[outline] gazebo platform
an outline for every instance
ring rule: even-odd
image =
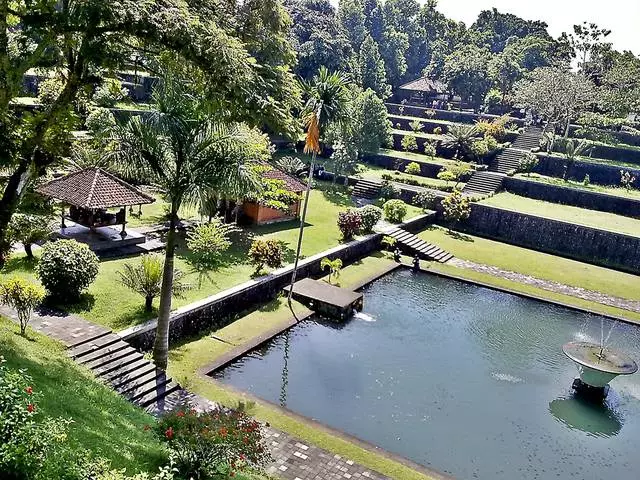
[[[92,251],[99,252],[124,248],[146,243],[146,236],[132,229],[126,229],[126,237],[122,238],[120,226],[109,226],[96,228],[94,232],[86,227],[80,225],[73,222],[67,221],[66,226],[58,231],[58,237],[65,239],[72,239],[88,245]]]
[[[293,287],[293,298],[306,306],[316,312],[338,320],[345,320],[351,316],[354,310],[358,311],[362,310],[363,304],[363,294],[346,289],[331,285],[323,281],[306,278],[295,283]],[[283,289],[288,293],[290,287]]]

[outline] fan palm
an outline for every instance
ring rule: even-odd
[[[454,158],[458,159],[462,154],[462,158],[466,158],[471,154],[473,144],[478,136],[478,128],[474,125],[459,125],[455,124],[450,126],[442,141],[443,147],[455,150]]]
[[[286,173],[293,176],[300,176],[305,169],[306,166],[304,162],[298,158],[293,156],[286,156],[279,159],[275,162],[276,167]]]
[[[226,193],[260,188],[254,170],[247,164],[255,152],[243,125],[216,123],[204,114],[207,104],[204,100],[190,93],[198,90],[191,89],[187,80],[170,72],[166,72],[154,95],[155,110],[148,115],[132,117],[124,126],[116,126],[114,130],[115,149],[111,156],[112,164],[129,178],[136,178],[153,185],[170,203],[169,225],[159,307],[158,322],[153,350],[154,361],[161,368],[166,368],[168,354],[169,320],[174,279],[174,259],[176,244],[176,231],[179,209],[186,204],[196,204],[206,193],[218,190]]]
[[[307,129],[304,152],[312,155],[303,210],[300,221],[300,227],[295,259],[288,299],[289,307],[291,307],[293,288],[296,278],[302,243],[305,223],[315,165],[316,156],[321,151],[320,142],[321,134],[328,125],[334,122],[341,122],[346,116],[350,100],[349,89],[350,82],[347,76],[341,73],[331,72],[323,66],[311,82],[303,82],[302,87],[306,102],[302,112],[302,117]]]
[[[577,141],[569,138],[565,143],[564,150],[564,155],[566,160],[563,175],[563,180],[567,180],[568,173],[573,166],[577,158],[581,156],[586,156],[590,155],[593,148],[593,145],[584,140]]]

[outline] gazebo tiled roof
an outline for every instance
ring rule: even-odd
[[[298,193],[306,190],[307,186],[302,182],[296,178],[271,165],[265,163],[264,165],[266,168],[262,175],[266,178],[280,180],[284,181],[287,188],[290,192]]]
[[[435,93],[439,94],[446,93],[447,89],[446,84],[438,80],[434,80],[426,77],[423,77],[416,80],[407,83],[399,87],[399,89],[404,90],[424,92],[431,93]]]
[[[43,195],[54,198],[70,205],[87,209],[121,207],[154,203],[155,199],[151,196],[146,194],[111,174],[97,167],[90,167],[51,181],[37,188],[37,192]]]

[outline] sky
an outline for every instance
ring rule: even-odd
[[[640,0],[611,0],[607,1],[597,0],[439,0],[438,9],[450,18],[459,21],[464,21],[468,26],[476,19],[480,11],[495,7],[500,11],[517,15],[528,20],[543,20],[549,25],[549,32],[553,37],[557,37],[564,31],[571,32],[573,25],[584,21],[597,23],[601,27],[613,30],[608,39],[616,50],[630,50],[640,56]],[[338,0],[331,0],[333,4],[337,6]]]

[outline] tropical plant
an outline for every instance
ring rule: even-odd
[[[362,229],[362,219],[358,211],[354,209],[349,209],[349,210],[338,213],[337,225],[342,234],[342,237],[344,241],[350,240]]]
[[[584,186],[588,186],[590,183],[590,178],[589,174],[585,174],[584,179],[583,177],[583,182],[582,182]]]
[[[25,335],[27,325],[30,322],[33,310],[41,303],[45,295],[45,291],[41,286],[30,283],[23,279],[15,278],[0,283],[0,302],[16,311],[19,319],[21,335]]]
[[[244,193],[259,189],[259,181],[247,162],[254,160],[263,161],[269,157],[268,145],[262,135],[241,124],[223,124],[215,122],[212,116],[206,114],[209,108],[207,99],[198,94],[200,85],[195,78],[190,78],[189,71],[180,69],[176,64],[164,67],[162,80],[156,87],[153,98],[155,107],[148,115],[132,117],[126,124],[115,128],[116,145],[112,158],[116,166],[130,178],[139,179],[154,186],[168,201],[170,205],[166,250],[157,326],[152,357],[159,368],[166,368],[168,354],[169,318],[173,293],[173,279],[178,213],[184,204],[195,204],[206,195],[214,193],[220,196],[241,197]]]
[[[588,142],[583,140],[579,141],[573,139],[564,140],[564,148],[565,164],[563,174],[563,180],[567,181],[568,179],[569,173],[575,162],[578,157],[583,156],[590,155],[590,154],[594,146]]]
[[[134,264],[128,263],[124,264],[123,269],[117,272],[122,284],[128,288],[144,297],[145,301],[145,312],[151,312],[153,300],[160,295],[164,265],[164,259],[162,254],[151,254],[143,255],[138,262]],[[180,270],[175,268],[174,272],[173,295],[177,298],[183,298],[184,294],[191,286],[181,281],[185,274]]]
[[[255,239],[252,243],[248,254],[252,264],[256,266],[255,273],[259,273],[265,265],[271,268],[277,268],[281,266],[283,262],[283,251],[282,242],[274,239],[265,240]]]
[[[537,156],[534,154],[529,152],[519,161],[518,168],[518,173],[526,173],[526,176],[530,176],[530,174],[537,165],[539,161]]]
[[[97,88],[92,98],[93,102],[100,107],[113,107],[120,101],[124,100],[128,94],[127,89],[123,87],[121,82],[117,79],[113,78],[105,78],[101,84]]]
[[[462,194],[460,190],[454,190],[453,193],[443,199],[442,204],[443,210],[443,214],[445,221],[449,222],[449,231],[451,231],[451,227],[462,221],[468,219],[471,213],[471,207],[468,198]]]
[[[209,222],[199,225],[187,233],[187,246],[190,252],[194,255],[195,263],[203,267],[213,267],[217,265],[220,260],[221,255],[228,250],[232,243],[229,238],[230,234],[238,228],[231,224],[225,224],[218,216]]]
[[[10,235],[13,240],[17,242],[22,243],[28,258],[33,258],[32,245],[39,242],[49,239],[54,229],[49,217],[41,215],[19,214],[15,214],[12,218],[10,224]]]
[[[94,136],[101,137],[109,134],[111,130],[116,124],[115,118],[112,112],[106,108],[99,107],[91,110],[87,116],[85,122],[85,126]]]
[[[430,191],[421,191],[414,196],[412,200],[413,204],[420,207],[425,211],[429,210],[433,210],[436,206],[437,198],[435,193]]]
[[[392,223],[399,223],[403,221],[408,211],[406,203],[403,200],[396,199],[386,201],[383,206],[384,216],[386,220]]]
[[[386,235],[385,235],[381,241],[381,244],[389,250],[391,250],[397,243],[397,239],[393,237]]]
[[[461,162],[456,162],[454,163],[450,163],[443,167],[437,175],[437,179],[443,180],[447,182],[455,182],[454,189],[458,186],[463,176],[469,172],[469,166]]]
[[[479,133],[476,125],[466,125],[452,124],[442,140],[443,147],[450,149],[454,151],[454,158],[458,159],[469,159],[473,158],[473,146],[477,139]]]
[[[327,280],[330,285],[332,282],[332,278],[337,280],[340,276],[340,272],[342,268],[343,264],[342,260],[338,258],[332,260],[325,256],[321,261],[320,266],[323,271],[327,269],[329,270],[329,274]]]
[[[437,151],[436,150],[436,146],[432,143],[434,142],[425,142],[424,147],[424,153],[425,155],[430,157],[433,159],[436,155]]]
[[[621,176],[620,185],[628,191],[631,190],[632,186],[635,182],[636,181],[636,177],[628,171],[622,170],[620,172]]]
[[[39,262],[36,266],[35,271],[42,284],[48,292],[50,296],[60,301],[76,301],[80,295],[96,279],[99,269],[99,262],[97,257],[86,244],[82,244],[74,240],[61,240],[48,243],[43,246]]]
[[[405,166],[405,173],[412,175],[419,175],[421,172],[421,168],[419,163],[415,162],[411,162]]]
[[[277,168],[286,173],[292,176],[298,177],[304,175],[304,171],[306,167],[306,165],[302,160],[297,157],[293,156],[285,156],[276,160],[275,164]]]
[[[379,221],[382,217],[383,213],[382,209],[374,205],[367,205],[357,210],[361,219],[361,231],[366,234],[372,232],[374,227]]]
[[[401,141],[402,150],[410,152],[414,152],[418,151],[418,146],[417,141],[415,136],[411,135],[404,135]]]
[[[439,126],[433,129],[433,134],[436,135],[442,135],[443,133],[443,128]]]
[[[409,125],[411,129],[414,133],[417,133],[422,131],[424,127],[423,123],[416,119],[410,122]]]

